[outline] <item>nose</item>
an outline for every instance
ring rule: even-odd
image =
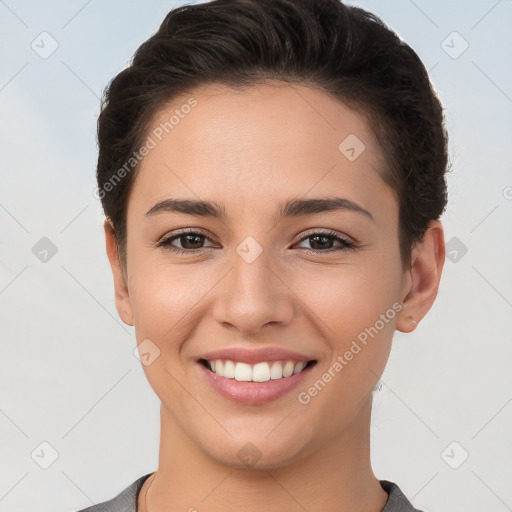
[[[294,295],[286,282],[285,276],[279,270],[279,266],[263,251],[253,262],[236,254],[233,260],[233,265],[217,287],[213,311],[214,319],[224,326],[236,330],[245,335],[256,335],[264,325],[271,324],[282,326],[290,324],[295,314]]]

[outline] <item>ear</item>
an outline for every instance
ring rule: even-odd
[[[115,240],[114,228],[109,218],[104,221],[105,238],[106,242],[106,249],[113,275],[115,295],[116,308],[120,317],[125,324],[133,326],[133,318],[131,304],[129,296],[129,292],[122,266],[119,257]]]
[[[403,308],[397,316],[396,329],[405,333],[413,331],[421,320],[427,313],[431,307],[437,295],[442,271],[445,259],[445,248],[443,227],[439,221],[435,220],[429,223],[423,239],[415,244],[412,250],[411,261],[411,266],[407,273],[405,283],[404,298],[402,302]]]

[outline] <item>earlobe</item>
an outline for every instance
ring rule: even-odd
[[[403,308],[397,317],[396,329],[405,333],[413,331],[430,309],[437,295],[445,257],[444,233],[441,223],[436,220],[430,222],[422,240],[416,243],[412,252],[411,266],[408,274],[408,282],[411,286],[402,303]]]
[[[121,319],[127,325],[133,326],[133,318],[131,305],[127,283],[119,257],[116,243],[114,229],[110,219],[107,218],[104,222],[105,239],[107,255],[109,260],[113,276],[116,308]]]

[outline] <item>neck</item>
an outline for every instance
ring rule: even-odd
[[[219,463],[199,448],[180,428],[168,411],[161,407],[161,431],[159,465],[155,474],[147,479],[139,494],[137,510],[141,512],[161,512],[169,510],[216,512],[231,512],[242,508],[247,512],[279,512],[283,510],[317,512],[335,511],[370,512],[380,512],[385,505],[388,495],[381,487],[371,468],[370,457],[370,428],[371,398],[361,406],[358,416],[348,427],[301,457],[295,456],[292,462],[277,467],[258,469],[239,469]]]

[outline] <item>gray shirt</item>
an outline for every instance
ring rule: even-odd
[[[152,473],[148,473],[138,479],[111,500],[97,504],[76,512],[136,512],[138,495],[144,482]],[[381,512],[422,512],[421,510],[415,509],[396,484],[386,480],[379,480],[381,486],[389,495],[387,502]]]

